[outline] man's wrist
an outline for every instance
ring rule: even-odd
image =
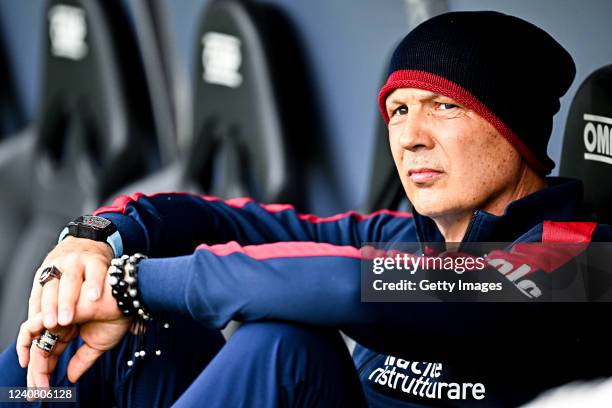
[[[113,257],[119,257],[123,255],[123,244],[121,236],[118,230],[117,230],[108,237],[105,242],[110,246],[113,252]],[[58,238],[58,244],[68,236],[73,236],[69,234],[69,228],[65,227],[61,232]]]

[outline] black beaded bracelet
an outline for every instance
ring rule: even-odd
[[[137,316],[145,321],[152,318],[144,306],[138,294],[138,265],[141,260],[148,259],[145,255],[138,253],[130,256],[124,254],[122,257],[113,259],[108,270],[108,281],[112,289],[112,294],[124,316]]]
[[[134,335],[129,338],[130,348],[134,349],[133,357],[126,362],[128,367],[133,367],[136,361],[148,355],[158,357],[162,355],[161,344],[167,343],[169,323],[165,321],[154,320],[145,307],[139,295],[138,286],[138,273],[140,261],[148,258],[144,255],[137,253],[130,256],[126,255],[112,260],[108,272],[108,281],[112,288],[112,294],[124,316],[132,316],[136,318],[132,321],[130,332]],[[152,334],[153,344],[144,341],[145,332],[155,329]],[[149,353],[145,350],[149,348]]]

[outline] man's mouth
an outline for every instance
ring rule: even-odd
[[[408,171],[408,176],[411,180],[413,182],[417,184],[422,183],[426,183],[432,181],[441,176],[443,172],[434,169],[426,168],[421,168],[417,169],[412,169]]]

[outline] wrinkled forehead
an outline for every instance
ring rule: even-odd
[[[423,102],[424,101],[429,101],[441,98],[452,100],[452,98],[444,96],[443,94],[438,93],[428,90],[416,88],[398,88],[389,93],[384,103],[388,106],[400,103],[405,103],[411,101]]]

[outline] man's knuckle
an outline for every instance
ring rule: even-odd
[[[76,251],[72,251],[66,255],[66,262],[71,265],[73,265],[78,264],[82,262],[81,259],[82,255],[81,253]]]
[[[76,271],[72,268],[68,268],[64,274],[63,272],[61,279],[62,285],[60,285],[60,287],[67,283],[72,285],[73,284],[79,280],[79,276]]]
[[[94,260],[93,260],[89,266],[92,270],[106,271],[109,265],[108,264],[104,258],[98,258]]]

